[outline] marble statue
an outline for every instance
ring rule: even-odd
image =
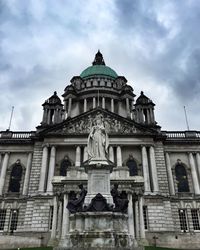
[[[88,139],[88,153],[90,158],[104,160],[102,159],[106,159],[106,155],[108,152],[109,141],[108,140],[108,136],[105,130],[104,122],[103,121],[103,117],[101,114],[97,114],[93,122],[93,125],[89,134]]]

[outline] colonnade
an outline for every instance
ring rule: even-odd
[[[143,168],[144,186],[144,190],[146,194],[151,192],[158,193],[159,191],[158,180],[156,163],[155,156],[155,150],[153,146],[151,146],[147,148],[147,146],[142,146],[142,164]],[[151,172],[151,176],[150,174]]]
[[[44,108],[43,114],[43,118],[42,122],[45,124],[50,124],[54,123],[52,124],[58,123],[62,121],[62,113],[63,111],[59,108],[49,109],[51,108]]]
[[[195,153],[189,152],[188,155],[188,160],[190,167],[191,171],[191,175],[193,184],[194,193],[198,195],[200,194],[200,181],[199,183],[200,177],[200,154],[199,152]],[[167,152],[165,154],[167,170],[169,187],[169,191],[171,195],[175,195],[175,189],[173,177],[172,170],[172,166],[170,158],[170,154],[171,153]],[[196,165],[195,163],[196,161]]]
[[[7,170],[9,165],[10,155],[13,153],[11,152],[6,152],[3,154],[4,153],[0,153],[0,164],[1,168],[0,181],[0,196],[3,195],[5,183]],[[28,193],[29,182],[31,170],[32,160],[32,154],[33,153],[29,152],[27,157],[27,161],[26,165],[24,181],[23,186],[22,193],[23,195],[27,195]],[[13,165],[13,162],[12,163]]]
[[[106,103],[109,103],[109,109],[111,112],[115,112],[115,108],[114,108],[116,104],[116,100],[114,98],[104,97],[92,97],[92,99],[88,97],[83,100],[83,112],[87,112],[89,109],[88,110],[88,105],[89,99],[92,103],[92,108],[100,107],[104,109],[106,108]],[[125,97],[125,105],[127,116],[128,117],[132,116],[131,115],[132,110],[131,106],[133,101],[127,97],[126,99]],[[70,97],[66,100],[68,100],[67,111],[67,116],[70,117],[71,117],[72,109],[72,104],[73,100],[72,97]],[[119,101],[118,101],[119,103],[121,102]]]
[[[136,112],[137,122],[142,123],[144,123],[151,124],[155,122],[155,118],[153,109],[151,108],[138,108],[134,111]],[[145,115],[144,113],[145,111]]]

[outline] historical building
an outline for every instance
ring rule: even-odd
[[[124,76],[118,76],[116,72],[105,64],[102,54],[98,51],[92,65],[84,70],[79,76],[74,76],[64,90],[62,103],[56,92],[42,104],[43,108],[43,119],[35,131],[22,132],[8,131],[0,131],[0,248],[8,248],[12,246],[35,246],[57,244],[61,239],[62,241],[73,227],[81,234],[83,226],[73,224],[72,215],[67,208],[69,197],[73,192],[77,195],[79,191],[78,185],[82,184],[86,189],[88,176],[83,167],[83,162],[88,161],[87,139],[93,123],[97,116],[101,117],[109,137],[108,159],[115,164],[110,177],[110,189],[117,183],[120,192],[126,192],[129,201],[127,215],[127,231],[134,238],[138,245],[143,245],[175,246],[181,248],[199,248],[200,240],[200,131],[162,131],[155,118],[154,113],[155,104],[142,92],[137,99],[132,89]]]

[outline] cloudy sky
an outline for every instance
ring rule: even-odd
[[[183,106],[186,105],[190,129],[200,130],[200,34],[199,30],[200,20],[200,1],[196,0],[102,0],[0,0],[0,130],[5,130],[8,126],[12,106],[15,107],[11,130],[33,130],[42,120],[42,109],[41,104],[57,90],[59,97],[63,94],[64,89],[74,75],[79,75],[86,67],[90,66],[98,49],[103,53],[106,64],[111,67],[120,75],[124,75],[132,86],[137,97],[141,90],[156,103],[155,111],[156,119],[163,130],[186,130],[186,125]]]

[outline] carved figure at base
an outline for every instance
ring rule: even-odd
[[[128,205],[129,202],[127,198],[127,193],[124,191],[123,191],[120,193],[119,194],[118,188],[118,184],[114,184],[114,186],[112,190],[111,189],[111,194],[113,198],[113,202],[115,205],[114,211],[117,212],[127,213]]]
[[[84,189],[83,184],[81,184],[78,186],[81,191],[79,197],[80,198],[76,198],[76,195],[74,191],[71,191],[69,195],[69,200],[67,205],[67,209],[72,213],[81,212],[83,209],[83,205],[87,191]]]
[[[97,114],[97,115],[93,122],[94,125],[92,126],[91,131],[88,137],[88,153],[90,158],[99,159],[106,159],[106,155],[108,152],[108,148],[109,144],[108,140],[108,136],[105,130],[105,127],[103,123],[103,118],[101,114]]]

